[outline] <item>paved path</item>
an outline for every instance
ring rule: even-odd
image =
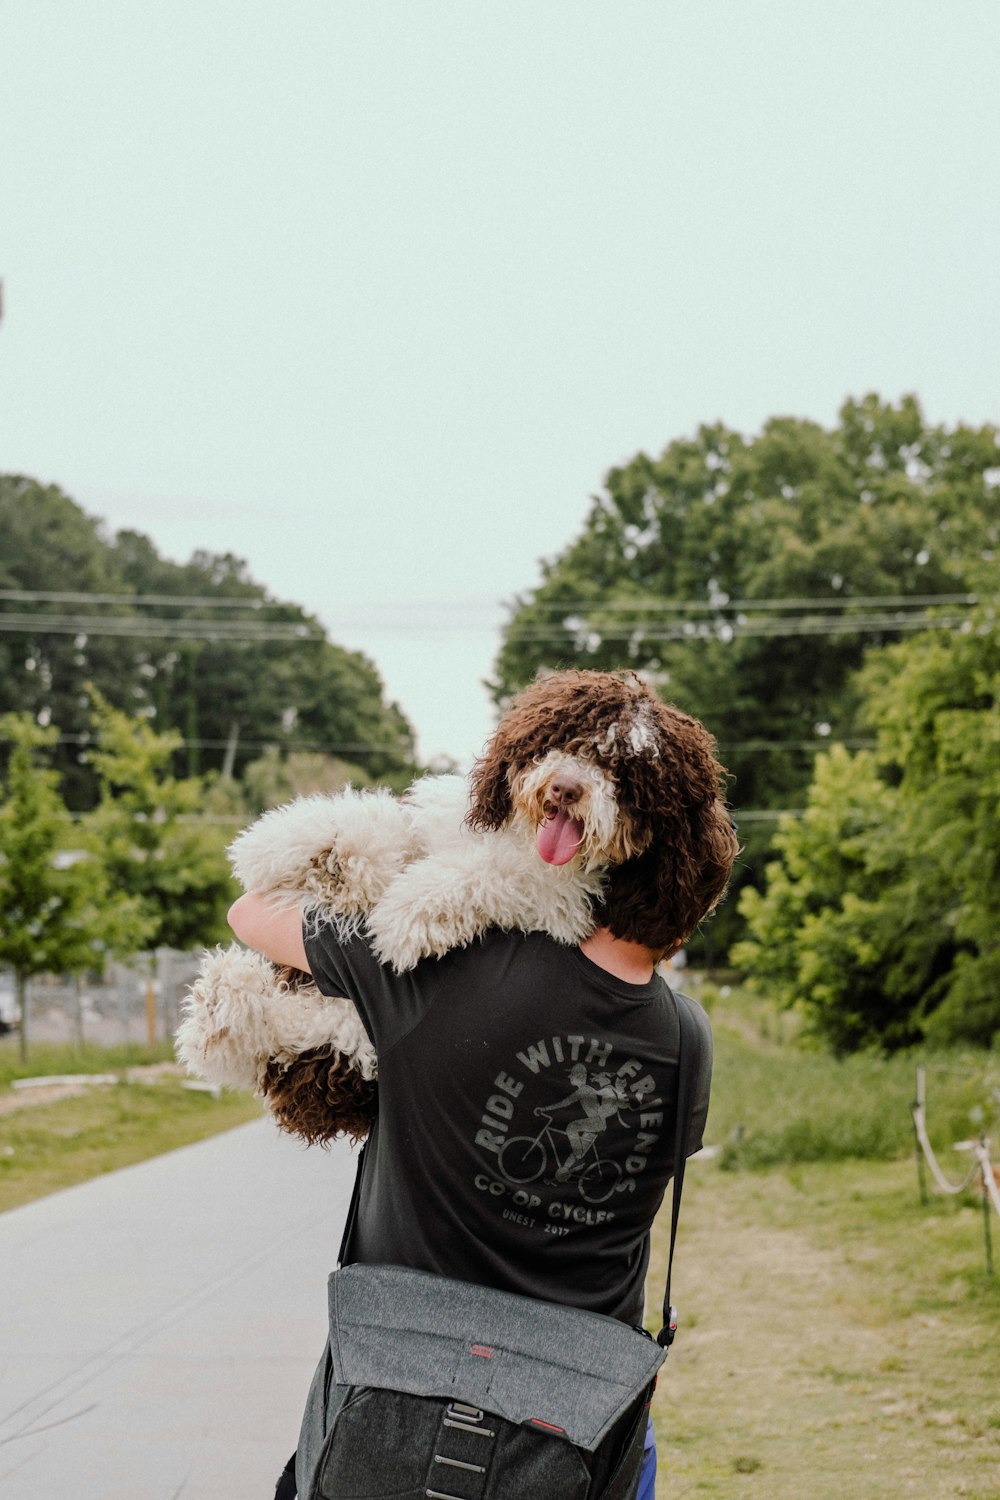
[[[263,1120],[0,1215],[0,1500],[270,1500],[277,1474],[295,1444],[302,1406],[325,1335],[326,1276],[333,1266],[353,1180],[354,1158],[348,1146],[306,1151]]]

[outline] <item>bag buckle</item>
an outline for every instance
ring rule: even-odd
[[[668,1321],[657,1336],[656,1341],[662,1348],[667,1349],[671,1346],[676,1336],[678,1324],[678,1316],[676,1307],[672,1304],[669,1309]]]
[[[445,1426],[456,1428],[480,1436],[492,1439],[496,1434],[495,1430],[484,1427],[485,1414],[484,1410],[459,1401],[452,1401],[446,1409],[443,1421]]]

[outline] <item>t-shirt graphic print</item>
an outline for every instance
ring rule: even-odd
[[[664,1124],[663,1096],[652,1073],[634,1056],[617,1059],[611,1044],[575,1034],[540,1039],[516,1054],[510,1070],[497,1073],[474,1140],[484,1155],[484,1169],[475,1176],[474,1187],[502,1204],[503,1217],[557,1236],[569,1234],[571,1226],[599,1226],[613,1221],[622,1198],[636,1191],[635,1179],[647,1169],[661,1138]],[[548,1097],[554,1084],[562,1096]]]

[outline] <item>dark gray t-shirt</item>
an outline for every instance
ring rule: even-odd
[[[304,935],[312,973],[322,993],[349,997],[356,1005],[379,1055],[379,1117],[370,1139],[352,1258],[367,1263],[401,1264],[639,1322],[651,1226],[673,1171],[679,1029],[672,992],[659,975],[638,986],[619,980],[588,960],[579,949],[558,944],[544,935],[491,931],[481,941],[397,975],[377,964],[364,937],[341,943],[328,927]],[[687,1154],[701,1147],[712,1068],[708,1018],[694,1000],[676,995],[695,1017],[703,1041]]]

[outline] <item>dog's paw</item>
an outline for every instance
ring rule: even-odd
[[[379,961],[390,965],[398,974],[410,970],[425,958],[438,957],[455,948],[464,946],[480,934],[481,928],[472,915],[465,917],[443,906],[428,910],[395,910],[383,903],[369,924],[372,946]]]
[[[204,955],[198,974],[182,1005],[182,1020],[175,1037],[176,1054],[190,1073],[221,1086],[257,1090],[270,1054],[271,1041],[266,1017],[281,1004],[283,990],[274,967],[265,959],[234,944],[226,949],[217,949]]]

